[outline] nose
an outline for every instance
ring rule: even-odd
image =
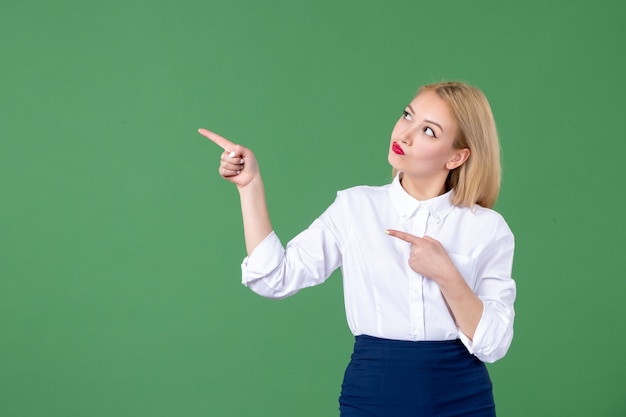
[[[397,139],[400,142],[407,145],[408,146],[410,146],[412,142],[411,133],[409,128],[408,128],[399,132]]]

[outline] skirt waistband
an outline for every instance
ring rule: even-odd
[[[427,347],[439,347],[447,345],[462,345],[464,346],[460,339],[433,341],[420,341],[398,340],[381,338],[364,334],[355,336],[355,342],[362,344],[367,344],[378,345],[416,347],[414,348]]]
[[[353,358],[363,360],[378,360],[407,363],[419,367],[423,366],[430,367],[445,363],[463,366],[469,363],[480,362],[474,355],[470,354],[466,347],[459,339],[439,341],[410,341],[386,339],[365,335],[358,335],[355,339]]]

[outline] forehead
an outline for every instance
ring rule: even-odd
[[[446,126],[456,125],[454,118],[448,105],[436,92],[428,90],[419,93],[411,102],[410,106],[415,113],[416,117],[423,120],[430,120]]]

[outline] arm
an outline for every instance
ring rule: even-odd
[[[483,303],[475,293],[471,289],[458,270],[451,261],[441,268],[435,278],[430,278],[436,281],[439,287],[453,318],[461,332],[471,340],[473,340],[477,328],[483,314]]]
[[[255,248],[273,231],[267,207],[264,187],[257,161],[253,153],[248,149],[236,144],[221,136],[205,129],[199,129],[199,133],[214,142],[223,149],[219,170],[220,175],[225,179],[236,185],[239,192],[240,198],[247,254],[250,255]]]
[[[245,240],[247,254],[250,255],[255,248],[271,233],[273,229],[271,224],[267,207],[263,182],[259,174],[257,178],[244,187],[240,187],[239,190],[242,214]]]
[[[273,232],[266,203],[264,187],[257,161],[250,149],[235,144],[215,133],[204,129],[199,129],[199,133],[208,138],[223,149],[219,170],[220,175],[237,186],[240,196],[247,256],[242,266],[242,282],[260,295],[271,298],[282,298],[294,294],[300,289],[322,283],[340,264],[341,256],[331,220],[330,209],[320,218],[290,242],[285,250],[277,237]]]
[[[483,250],[476,271],[478,281],[475,290],[477,295],[484,304],[483,315],[474,334],[473,340],[469,342],[461,338],[471,352],[485,362],[494,362],[505,355],[513,339],[514,303],[516,296],[516,288],[515,281],[511,278],[514,249],[514,238],[507,227],[500,227],[499,237]]]
[[[513,236],[505,225],[500,227],[499,238],[494,240],[483,253],[476,273],[479,278],[479,283],[475,291],[469,287],[443,247],[438,241],[429,237],[420,238],[404,232],[393,230],[386,231],[387,234],[411,243],[411,253],[409,257],[409,265],[416,272],[436,282],[460,331],[460,337],[470,352],[485,362],[494,362],[505,355],[510,345],[513,336],[514,302],[516,293],[515,282],[510,278],[514,246]]]

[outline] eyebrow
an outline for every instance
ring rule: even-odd
[[[434,124],[435,125],[443,132],[444,130],[440,124],[431,120],[427,119],[423,120],[428,123]],[[413,114],[415,114],[415,112],[413,108],[412,108],[410,104],[407,107],[410,109]]]

